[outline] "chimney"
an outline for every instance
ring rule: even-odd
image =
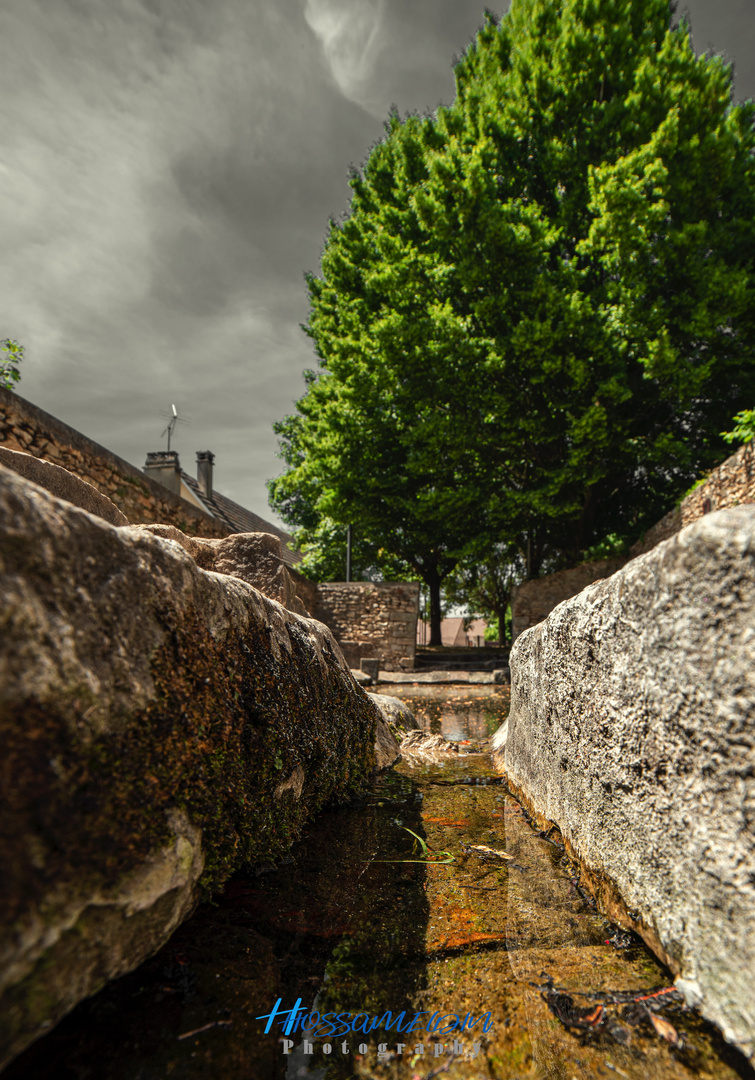
[[[174,494],[180,498],[181,484],[181,475],[179,457],[177,451],[148,452],[143,471],[152,478],[164,486]]]
[[[213,488],[213,469],[214,455],[210,450],[196,452],[197,470],[197,479],[201,491],[208,499],[212,498]]]

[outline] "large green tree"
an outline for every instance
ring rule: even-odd
[[[694,55],[685,23],[674,29],[667,0],[515,0],[499,26],[491,15],[456,69],[456,100],[432,118],[390,116],[385,138],[353,177],[350,215],[330,225],[319,276],[307,276],[312,312],[306,329],[321,360],[295,415],[278,426],[289,471],[271,486],[272,502],[294,526],[355,522],[377,546],[402,559],[430,586],[434,616],[431,640],[439,639],[439,585],[465,550],[519,539],[528,577],[559,551],[572,560],[608,533],[631,539],[664,513],[673,498],[726,451],[719,432],[733,413],[755,399],[755,141],[752,104],[731,105],[731,72],[719,59]]]

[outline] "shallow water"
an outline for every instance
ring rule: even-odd
[[[445,685],[378,684],[376,692],[400,698],[408,703],[412,709],[419,726],[431,734],[440,734],[451,741],[460,741],[466,739],[483,739],[494,733],[509,711],[510,686],[472,685],[467,684]]]
[[[642,1002],[628,1005],[626,997],[644,998],[672,984],[669,974],[636,939],[625,942],[582,893],[555,833],[544,839],[532,827],[483,754],[460,754],[445,762],[413,769],[404,763],[380,777],[360,802],[323,813],[283,863],[235,876],[215,905],[204,905],[155,957],[84,1004],[7,1069],[2,1080],[162,1080],[166,1077],[215,1080],[371,1080],[429,1080],[433,1077],[565,1080],[621,1076],[637,1080],[754,1077],[747,1063],[695,1014],[672,1004],[656,1014],[657,1025],[676,1045],[659,1036]],[[507,708],[507,687],[380,688],[413,701],[421,725],[459,740],[482,738],[498,725]],[[281,1024],[264,1020],[280,998],[279,1010],[290,1010],[298,1000],[307,1012],[360,1015],[350,1034],[326,1037],[323,1022],[312,1028],[310,1056],[300,1032],[291,1031],[285,1044]],[[594,1026],[568,1030],[546,1003],[563,1008],[562,989]],[[375,1015],[391,1026],[364,1033]],[[394,1016],[403,1011],[402,1027],[415,1029],[399,1036]],[[455,1016],[473,1030],[452,1030]]]

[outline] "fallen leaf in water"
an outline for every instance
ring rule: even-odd
[[[576,1006],[572,997],[566,993],[555,991],[540,994],[550,1009],[565,1026],[586,1029],[595,1029],[602,1026],[605,1021],[605,1010],[602,1004],[585,1008]]]
[[[470,845],[471,849],[479,851],[508,860],[513,860],[515,857],[503,851],[498,850],[482,845]]]
[[[678,1046],[680,1041],[678,1033],[672,1024],[663,1018],[650,1012],[650,1019],[656,1031],[659,1035],[673,1046]]]
[[[506,934],[474,932],[469,934],[453,934],[436,939],[428,943],[428,951],[434,951],[444,949],[455,949],[478,943],[498,941],[506,941]]]

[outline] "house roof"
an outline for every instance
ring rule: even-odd
[[[210,497],[206,496],[198,481],[181,469],[181,480],[190,490],[197,500],[207,509],[208,513],[219,520],[235,533],[262,532],[278,536],[281,540],[281,555],[284,563],[294,567],[303,560],[300,551],[290,549],[288,545],[293,543],[292,536],[277,526],[267,521],[214,490]]]

